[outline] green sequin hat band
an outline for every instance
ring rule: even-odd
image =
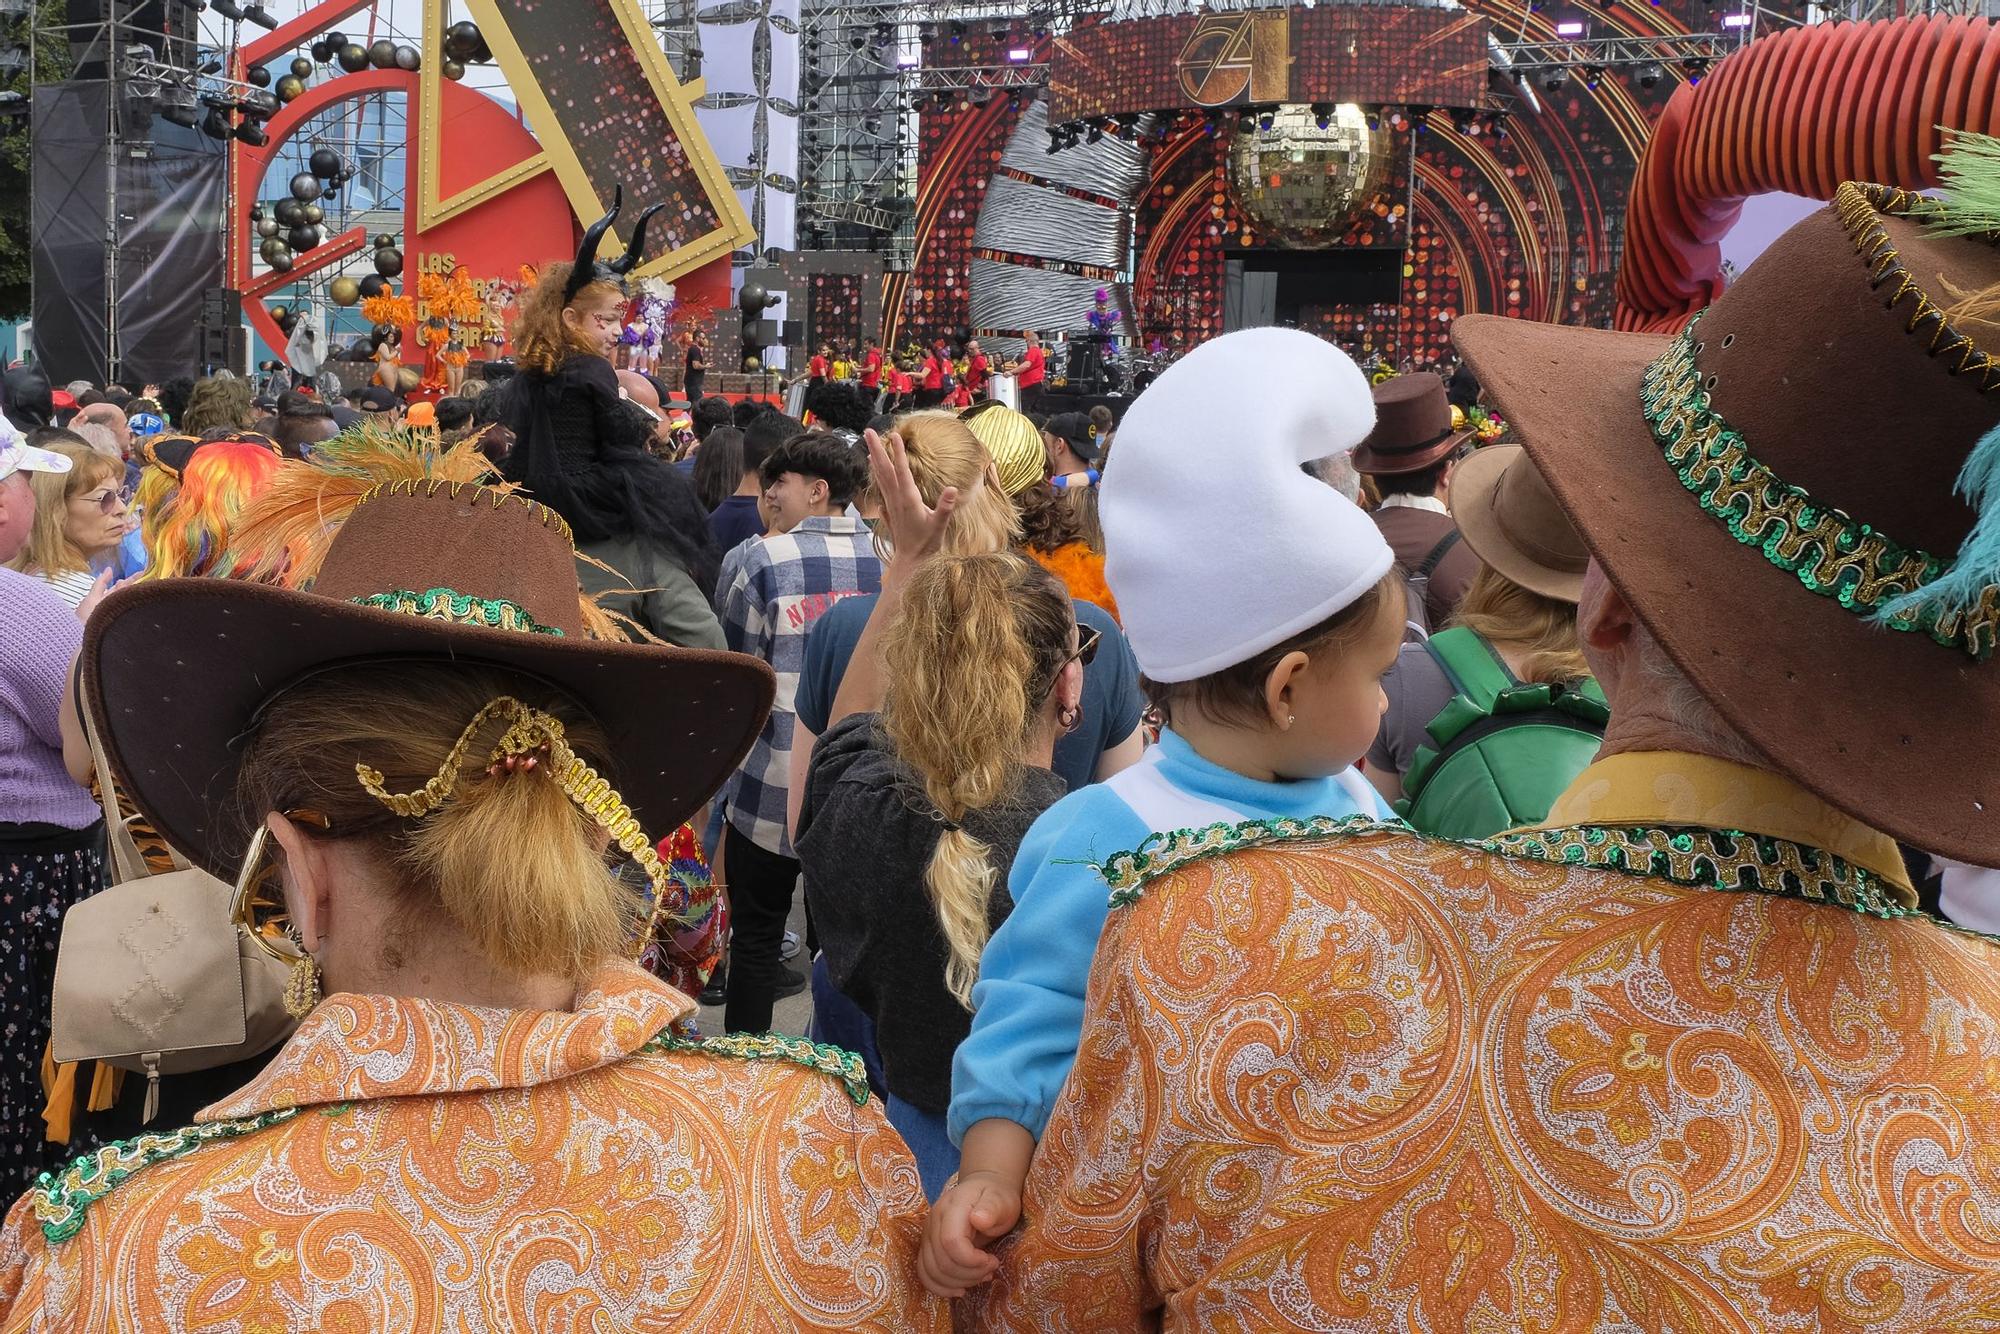
[[[1706,514],[1721,522],[1738,542],[1757,549],[1771,565],[1796,577],[1803,586],[1888,630],[1921,634],[1984,661],[2000,639],[2000,586],[1960,565],[1971,553],[1952,559],[1905,545],[1777,476],[1753,455],[1752,445],[1717,413],[1696,364],[1701,316],[1697,315],[1643,375],[1640,404],[1655,440],[1678,479]],[[1982,440],[1974,464],[1987,453]]]
[[[527,610],[518,603],[502,599],[479,599],[449,588],[437,587],[420,592],[397,590],[354,597],[348,600],[356,605],[455,624],[558,637],[565,635],[562,629],[539,624]]]

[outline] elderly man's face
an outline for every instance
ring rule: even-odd
[[[32,529],[36,510],[36,500],[26,472],[15,472],[0,480],[0,562],[11,560],[25,544]]]

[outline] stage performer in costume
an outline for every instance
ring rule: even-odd
[[[774,696],[772,673],[755,659],[589,638],[565,523],[519,494],[432,478],[370,490],[327,545],[310,592],[217,579],[164,579],[113,592],[92,617],[83,643],[84,687],[112,764],[136,806],[203,870],[248,885],[266,871],[285,924],[252,901],[233,913],[246,938],[291,965],[286,998],[301,1023],[260,1074],[179,1129],[144,1135],[79,1159],[15,1203],[0,1234],[0,1328],[180,1331],[224,1327],[480,1330],[781,1328],[945,1331],[949,1315],[911,1273],[923,1200],[916,1164],[871,1097],[859,1058],[796,1038],[700,1038],[686,1031],[697,1004],[628,961],[628,894],[605,865],[607,841],[665,894],[672,885],[647,836],[691,816],[749,746]]]
[[[1979,312],[2000,292],[1999,216],[1851,183],[1778,240],[1678,336],[1651,336],[1466,316],[1454,340],[1589,545],[1579,635],[1612,712],[1602,751],[1538,826],[1458,845],[1360,821],[1269,822],[1172,836],[1105,865],[1114,907],[1097,950],[1079,1059],[1033,1165],[1020,1235],[1004,1247],[974,1327],[1028,1331],[1239,1326],[1246,1329],[1985,1329],[2000,1309],[2000,944],[1920,912],[1896,841],[1980,865],[2000,865],[2000,664],[1989,659],[2000,631],[2000,342]],[[1150,445],[1142,397],[1121,431],[1121,470]]]
[[[374,355],[377,368],[373,382],[393,392],[400,392],[402,333],[400,327],[392,326],[377,342]]]
[[[632,243],[621,258],[607,263],[596,259],[599,244],[621,210],[622,189],[611,212],[588,228],[573,264],[548,264],[523,303],[513,340],[520,371],[506,386],[502,421],[516,437],[504,467],[508,478],[522,485],[571,524],[580,552],[579,577],[588,592],[641,590],[633,617],[655,637],[685,647],[723,648],[725,644],[711,605],[720,564],[705,516],[689,480],[647,447],[657,420],[621,396],[612,360],[627,303],[623,281],[643,252],[645,230],[659,204],[644,211],[634,225]]]

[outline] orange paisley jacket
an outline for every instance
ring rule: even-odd
[[[925,1203],[913,1159],[868,1096],[857,1058],[795,1039],[681,1038],[671,1028],[694,1003],[628,963],[609,965],[583,989],[574,1012],[505,1012],[395,997],[336,994],[312,1012],[262,1076],[178,1133],[143,1136],[80,1161],[15,1204],[0,1238],[0,1329],[42,1331],[429,1332],[807,1330],[946,1330],[948,1314],[919,1284],[913,1264]]]
[[[1711,759],[1620,755],[1588,769],[1551,815],[1555,825],[1461,846],[1355,820],[1179,834],[1107,865],[1116,906],[1097,948],[1078,1059],[1032,1166],[1021,1229],[1002,1246],[1000,1277],[967,1304],[973,1327],[1004,1330],[1805,1331],[2000,1330],[2000,944],[1920,916],[1893,843],[1778,777]]]

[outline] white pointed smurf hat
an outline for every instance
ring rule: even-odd
[[[1367,514],[1303,469],[1302,464],[1351,450],[1374,429],[1375,409],[1368,379],[1348,357],[1326,341],[1300,331],[1264,328],[1234,332],[1200,346],[1162,373],[1125,414],[1102,482],[1100,514],[1106,545],[1106,576],[1142,672],[1157,682],[1187,682],[1233,666],[1323,622],[1361,597],[1390,571],[1394,555]]]

